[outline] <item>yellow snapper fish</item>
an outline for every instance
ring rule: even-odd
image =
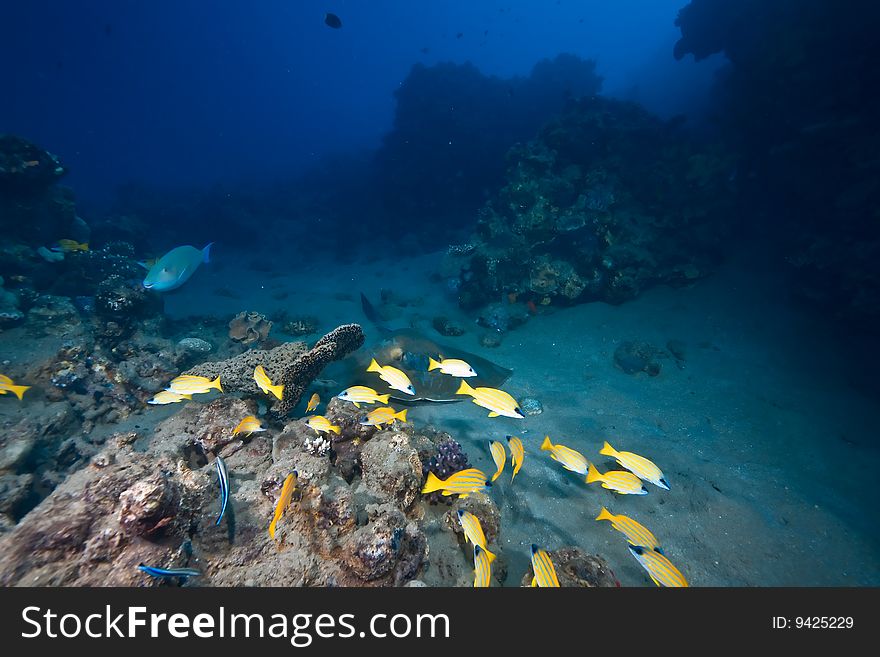
[[[489,448],[497,469],[490,480],[494,482],[504,469],[506,461],[506,451],[502,443],[498,441],[489,441]]]
[[[512,436],[507,436],[506,439],[509,445],[511,453],[511,460],[513,468],[513,473],[511,479],[511,484],[522,466],[524,459],[524,447],[522,442],[518,437]]]
[[[183,395],[199,394],[208,392],[213,389],[223,392],[221,385],[219,376],[212,381],[208,377],[192,375],[180,375],[171,381],[167,390]]]
[[[0,375],[0,395],[4,395],[11,391],[20,401],[23,399],[23,393],[27,390],[32,386],[15,385],[12,379],[4,375]]]
[[[332,425],[330,421],[326,417],[319,415],[311,416],[306,419],[306,424],[314,430],[320,433],[332,432],[338,435],[341,433],[341,427],[338,425]]]
[[[601,482],[603,488],[614,491],[620,494],[644,495],[649,492],[638,477],[630,472],[624,471],[610,471],[603,474],[599,472],[591,463],[586,478],[586,483]]]
[[[149,270],[142,284],[145,288],[162,292],[176,289],[185,283],[189,279],[202,263],[208,263],[210,259],[210,249],[213,243],[209,244],[200,250],[188,245],[174,248],[156,261]]]
[[[253,377],[257,385],[263,393],[274,395],[277,399],[282,400],[284,386],[283,384],[273,385],[269,377],[261,364],[255,368]]]
[[[384,424],[391,424],[395,419],[405,423],[408,409],[404,409],[398,412],[393,407],[380,407],[371,411],[366,417],[360,421],[360,424],[366,426],[380,426]]]
[[[309,413],[313,411],[317,408],[320,403],[320,397],[317,392],[312,395],[307,404],[306,412]]]
[[[428,371],[439,369],[441,373],[456,377],[463,378],[477,376],[477,374],[471,366],[463,360],[457,359],[445,359],[438,355],[439,361],[429,357]]]
[[[441,490],[444,497],[457,494],[463,499],[476,492],[484,492],[491,484],[483,472],[475,468],[471,468],[451,474],[446,480],[440,480],[433,472],[429,472],[424,486],[421,492],[426,494]]]
[[[634,453],[628,452],[618,452],[606,441],[599,453],[614,458],[620,465],[633,473],[640,478],[666,490],[670,489],[667,481],[661,470],[650,460]]]
[[[266,431],[266,429],[262,427],[260,421],[254,416],[246,416],[233,430],[232,435],[234,436],[240,433],[245,433],[249,435],[252,433]]]
[[[603,506],[595,521],[601,521],[605,520],[610,521],[612,527],[625,535],[630,544],[644,547],[662,553],[662,550],[658,541],[651,531],[636,521],[624,515],[613,515]]]
[[[487,541],[479,519],[474,514],[459,508],[457,513],[458,519],[467,540],[484,550],[490,563],[495,560],[496,555],[491,552],[487,549]]]
[[[585,476],[591,463],[579,452],[566,446],[559,444],[553,445],[548,436],[546,436],[541,446],[541,451],[551,451],[551,458],[560,463],[565,469]]]
[[[87,252],[89,249],[89,243],[81,243],[71,239],[59,239],[50,249],[55,252],[66,253],[71,253],[77,251]]]
[[[647,572],[655,584],[662,587],[688,587],[689,585],[682,574],[665,555],[655,549],[651,549],[644,546],[628,545],[629,550]]]
[[[488,552],[479,545],[474,545],[474,568],[475,574],[474,587],[490,587],[491,583],[491,560]]]
[[[548,553],[534,544],[531,545],[531,562],[534,575],[531,584],[532,587],[560,587],[556,572]]]
[[[384,381],[393,389],[412,395],[416,394],[415,389],[407,375],[403,371],[391,366],[380,366],[374,358],[372,360],[366,371],[378,373],[380,378]]]
[[[462,381],[456,394],[473,396],[473,403],[489,410],[489,417],[503,416],[522,419],[524,417],[517,401],[509,394],[499,389],[484,387],[472,388],[466,381]]]
[[[180,402],[186,399],[186,400],[191,399],[192,396],[178,393],[170,390],[163,390],[155,395],[152,399],[147,401],[148,404],[155,405],[163,405]]]
[[[353,403],[355,407],[360,408],[360,404],[367,404],[380,403],[387,404],[391,395],[386,394],[384,395],[379,395],[375,389],[365,386],[352,386],[339,393],[338,398]]]
[[[280,519],[291,502],[292,496],[296,486],[298,475],[297,471],[295,470],[287,476],[283,484],[281,492],[276,505],[273,519],[268,529],[270,537],[274,540],[275,536],[275,531],[277,523]]]

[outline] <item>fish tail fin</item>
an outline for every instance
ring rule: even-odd
[[[283,384],[279,384],[275,385],[267,386],[275,397],[281,401],[283,393],[284,386]]]
[[[406,417],[408,410],[409,409],[404,409],[399,412],[393,415],[393,417],[395,417],[401,421],[402,422],[406,422]]]
[[[533,576],[530,586],[533,587],[537,587],[537,582],[536,577]]]
[[[381,368],[375,359],[373,358],[370,363],[366,371],[369,372],[381,372]]]
[[[475,392],[473,388],[464,380],[462,380],[460,385],[456,393],[457,394],[462,394],[471,395]]]
[[[597,481],[601,481],[601,476],[593,464],[589,464],[588,470],[586,478],[586,483],[593,483]]]
[[[425,483],[421,492],[424,494],[433,492],[438,490],[442,487],[443,483],[433,472],[429,472]]]
[[[188,400],[192,399],[192,394],[182,394],[181,397]]]
[[[605,520],[612,521],[613,517],[608,510],[603,506],[599,514],[596,518],[597,521]]]
[[[545,436],[545,438],[541,446],[541,450],[544,451],[552,450],[553,445],[552,444],[549,438],[549,436]]]
[[[387,395],[377,395],[376,399],[380,402],[384,404],[388,404],[390,398],[390,394],[385,394]]]
[[[210,263],[210,251],[212,246],[215,242],[211,242],[206,245],[202,250],[203,263]]]
[[[483,548],[483,551],[486,553],[489,563],[491,563],[496,559],[496,555],[488,550],[488,549]]]
[[[211,388],[216,388],[218,391],[223,392],[223,391],[220,380],[219,374],[215,380],[211,382]]]
[[[602,448],[599,452],[599,454],[613,457],[617,455],[617,453],[607,441],[605,441]]]
[[[329,430],[337,435],[341,435],[341,427],[338,425],[330,425],[328,428]]]
[[[88,251],[89,249],[89,243],[87,242],[80,244],[79,249],[82,251]]]
[[[428,371],[433,371],[431,370],[439,369],[442,365],[437,361],[430,357],[429,358]]]
[[[15,385],[11,385],[7,388],[13,392],[18,399],[22,401],[24,392],[30,388],[30,386]]]

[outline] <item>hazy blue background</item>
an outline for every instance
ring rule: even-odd
[[[673,21],[686,0],[506,0],[425,2],[397,0],[315,2],[303,0],[133,2],[124,0],[32,1],[5,4],[0,30],[3,89],[9,94],[0,105],[0,131],[20,134],[57,153],[72,171],[67,180],[82,201],[111,195],[117,184],[131,180],[149,184],[197,185],[286,175],[307,166],[325,153],[376,147],[393,119],[393,93],[415,62],[471,61],[483,72],[500,76],[527,75],[537,60],[566,52],[597,59],[605,93],[637,99],[664,116],[698,107],[714,66],[672,59],[672,45],[679,35]],[[334,31],[322,22],[327,10],[341,16],[344,28]]]

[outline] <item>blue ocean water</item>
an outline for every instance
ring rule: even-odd
[[[0,573],[0,584],[139,585],[146,580],[136,566],[200,571],[186,585],[473,585],[473,548],[457,519],[460,508],[476,515],[494,552],[493,586],[527,585],[533,573],[531,544],[548,550],[563,585],[655,585],[627,547],[626,523],[596,520],[603,508],[647,527],[686,583],[697,586],[876,586],[880,581],[880,525],[871,494],[880,457],[873,424],[878,408],[876,335],[880,320],[877,30],[880,10],[869,2],[722,0],[359,2],[145,3],[38,1],[7,8],[0,32],[6,101],[0,105]],[[499,466],[488,448],[492,440],[504,446],[504,468],[488,489],[465,496],[421,491],[430,472],[443,478],[474,467],[491,480]],[[76,535],[69,550],[44,551],[34,536]],[[335,396],[357,384],[378,396],[358,406]],[[525,455],[514,480],[510,435],[521,439]],[[215,527],[219,492],[228,486],[229,510]],[[285,503],[281,486],[295,469],[297,492]],[[406,422],[370,415],[387,404]],[[542,449],[545,436],[580,455]],[[269,388],[253,378],[256,364],[266,367]],[[184,372],[221,385],[177,380]],[[218,456],[230,479],[218,486]],[[278,537],[266,531],[277,515]]]

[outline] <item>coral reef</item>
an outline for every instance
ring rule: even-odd
[[[273,324],[263,315],[254,311],[242,311],[229,322],[229,338],[246,346],[263,343],[267,338]]]
[[[157,426],[150,436],[125,433],[107,441],[86,467],[72,474],[22,520],[0,536],[0,585],[160,586],[170,584],[144,576],[136,567],[142,562],[165,567],[192,567],[204,574],[187,582],[189,586],[400,586],[414,580],[435,585],[471,585],[473,567],[463,555],[457,535],[440,510],[426,503],[421,495],[423,460],[437,454],[437,441],[447,442],[449,436],[401,422],[392,430],[380,431],[358,446],[360,468],[348,482],[330,457],[310,453],[305,444],[314,434],[301,420],[221,446],[216,437],[229,435],[237,417],[248,410],[245,402],[225,395],[205,405],[190,403]],[[479,513],[490,541],[501,542],[498,508],[488,497],[479,494],[455,504]],[[267,532],[283,479],[294,469],[300,474],[293,502],[278,524],[274,541]],[[222,452],[230,477],[230,503],[224,522],[215,527],[218,494],[213,457]],[[347,414],[345,426],[353,426],[360,412],[349,404],[338,404],[333,412]],[[361,441],[343,433],[341,442],[350,445]]]
[[[520,303],[494,306],[483,317],[483,324],[502,331],[528,316],[524,306],[563,305],[592,300],[620,303],[632,298],[652,283],[686,284],[710,272],[723,241],[723,218],[731,214],[724,161],[717,153],[700,150],[675,123],[658,120],[636,105],[595,96],[571,102],[564,113],[544,126],[533,141],[511,149],[506,186],[480,211],[476,230],[469,243],[471,248],[450,250],[445,257],[442,276],[453,281],[461,307],[471,309],[506,298]]]
[[[251,349],[230,359],[203,363],[187,371],[186,373],[214,378],[220,376],[225,391],[239,392],[251,396],[263,396],[253,379],[253,372],[257,365],[262,365],[273,383],[285,385],[283,399],[275,401],[270,410],[275,417],[284,417],[296,406],[306,388],[329,362],[340,359],[363,344],[365,337],[360,326],[355,323],[338,327],[318,340],[310,350],[303,342],[284,343],[270,350]]]

